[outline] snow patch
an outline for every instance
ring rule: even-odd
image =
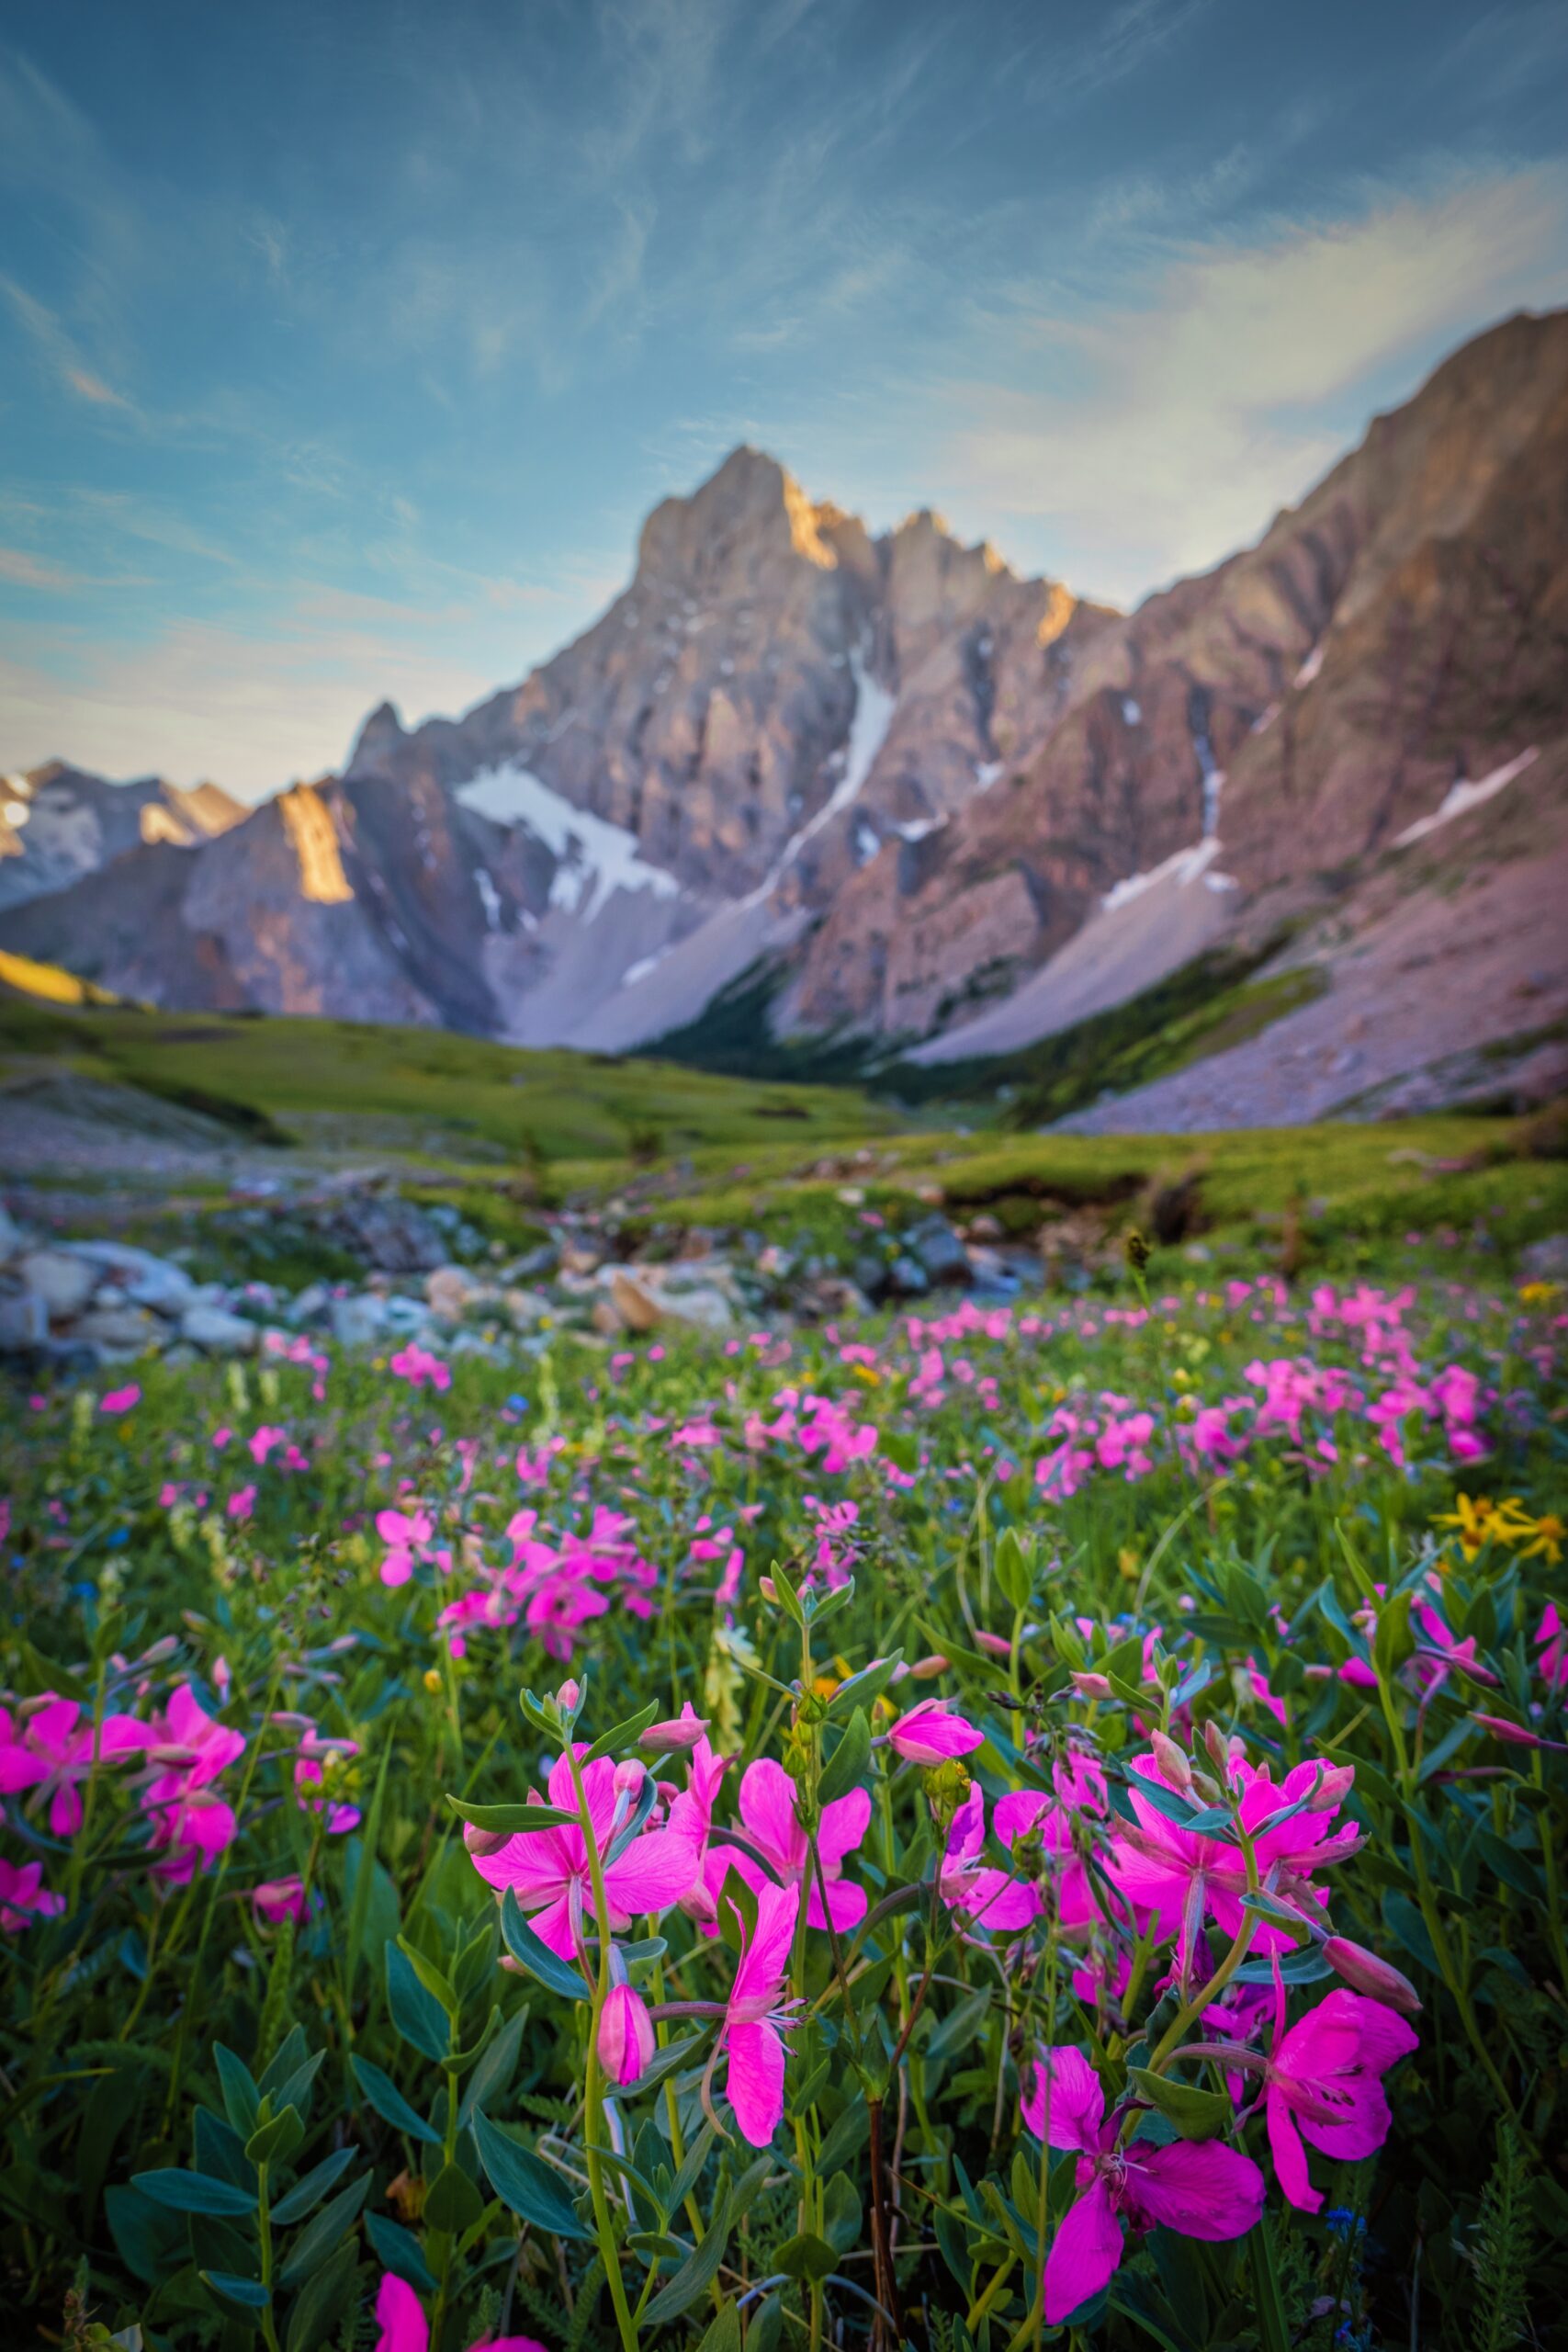
[[[1312,648],[1297,673],[1293,681],[1295,687],[1301,688],[1309,684],[1317,677],[1322,667],[1324,657],[1324,645],[1321,640]]]
[[[979,789],[986,790],[998,780],[1003,773],[1004,763],[998,761],[976,763],[974,772],[976,784]]]
[[[1179,888],[1206,876],[1220,850],[1219,841],[1211,835],[1195,845],[1177,853],[1152,870],[1126,877],[1101,899],[1101,911],[1111,913],[1138,899],[1154,887],[1168,880]],[[1228,877],[1215,876],[1215,887],[1235,887]]]
[[[650,892],[662,899],[676,896],[680,887],[674,876],[644,861],[639,842],[632,832],[574,805],[527,769],[515,763],[506,763],[479,772],[455,792],[458,802],[503,825],[523,825],[551,851],[559,862],[550,888],[550,904],[590,919],[616,889]]]
[[[915,842],[945,826],[948,821],[946,815],[936,815],[895,824],[892,829],[906,842]]]
[[[740,903],[748,907],[758,905],[768,897],[813,837],[857,797],[886,740],[897,699],[867,673],[862,654],[857,650],[849,659],[857,694],[844,753],[843,772],[826,802],[790,838],[764,881]]]
[[[1142,717],[1141,707],[1135,698],[1129,696],[1122,699],[1122,709],[1124,721],[1131,726],[1140,724]]]
[[[637,960],[628,967],[623,975],[619,986],[624,989],[635,985],[649,976],[671,951],[667,944],[650,955]]]
[[[881,845],[881,838],[874,827],[863,820],[856,824],[853,847],[857,864],[863,865],[875,855]]]
[[[501,902],[492,879],[487,869],[481,866],[474,870],[474,879],[483,906],[487,930],[493,932],[499,929],[501,924]]]
[[[1220,799],[1225,779],[1224,773],[1216,763],[1207,731],[1195,728],[1192,731],[1193,749],[1200,766],[1202,781],[1201,820],[1203,842],[1207,842],[1215,837]]]
[[[1492,798],[1536,760],[1539,747],[1530,747],[1479,781],[1456,781],[1436,810],[1413,823],[1396,837],[1395,847],[1408,846],[1475,807]]]

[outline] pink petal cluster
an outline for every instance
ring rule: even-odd
[[[514,1833],[499,1845],[470,1826],[463,1834],[476,1870],[498,1894],[511,1888],[539,1937],[561,1958],[574,1958],[586,1924],[596,1920],[584,1831],[575,1825]],[[646,1828],[603,1867],[609,1918],[595,1924],[604,1931],[624,1931],[635,1917],[661,1913],[691,1892],[699,1866],[694,1840],[682,1827]],[[600,1855],[610,1856],[629,1807],[626,1791],[617,1789],[617,1768],[609,1758],[601,1758],[582,1768],[584,1797]],[[575,1813],[577,1804],[570,1763],[563,1755],[552,1768],[547,1787],[551,1806]],[[579,1743],[580,1757],[589,1743]]]

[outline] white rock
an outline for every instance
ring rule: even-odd
[[[73,1337],[113,1350],[141,1351],[158,1346],[168,1329],[150,1309],[130,1304],[107,1305],[96,1304],[78,1318],[73,1328]]]
[[[206,1352],[249,1354],[259,1345],[259,1329],[256,1325],[225,1308],[203,1304],[188,1307],[180,1319],[181,1338]]]
[[[197,1287],[186,1270],[135,1245],[112,1241],[86,1241],[63,1245],[64,1253],[81,1260],[98,1270],[133,1302],[171,1316],[178,1315],[197,1299]]]
[[[374,1294],[362,1293],[333,1300],[331,1312],[331,1327],[333,1339],[343,1347],[372,1346],[383,1334],[387,1327],[387,1302]]]
[[[0,1353],[22,1351],[41,1344],[47,1340],[49,1318],[44,1300],[35,1292],[25,1290],[0,1297]]]
[[[26,1286],[42,1300],[51,1321],[63,1321],[85,1306],[100,1278],[97,1265],[61,1250],[42,1250],[27,1252],[20,1261],[20,1269]]]

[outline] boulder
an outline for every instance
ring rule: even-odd
[[[931,1285],[968,1284],[971,1270],[965,1248],[956,1230],[945,1216],[934,1214],[921,1219],[903,1235],[906,1251],[916,1260]]]
[[[297,1295],[286,1311],[285,1318],[294,1329],[301,1329],[329,1314],[332,1302],[332,1293],[326,1283],[317,1282],[308,1285]]]
[[[113,1283],[130,1301],[174,1317],[196,1300],[197,1287],[184,1268],[135,1245],[113,1241],[88,1241],[62,1245],[65,1253],[82,1260],[99,1270],[103,1279]]]
[[[736,1321],[734,1304],[728,1295],[716,1286],[703,1286],[661,1293],[660,1303],[664,1321],[687,1328],[718,1333],[732,1330]]]
[[[43,1344],[48,1338],[49,1319],[45,1302],[38,1293],[24,1289],[0,1296],[0,1353],[21,1353]]]
[[[334,1341],[346,1348],[374,1345],[384,1334],[387,1327],[387,1301],[370,1293],[359,1293],[333,1300],[329,1324]]]
[[[514,1287],[502,1292],[502,1305],[514,1328],[520,1330],[531,1329],[552,1317],[556,1311],[554,1304],[547,1295],[533,1289]]]
[[[64,1250],[44,1249],[25,1252],[18,1264],[25,1286],[41,1299],[51,1322],[65,1321],[84,1308],[96,1286],[101,1272],[96,1263]]]
[[[908,1250],[897,1255],[887,1272],[887,1288],[897,1297],[914,1297],[923,1295],[931,1286],[931,1279],[921,1262]]]
[[[131,1304],[111,1305],[97,1303],[76,1319],[72,1336],[107,1349],[140,1351],[159,1346],[167,1334],[167,1326],[148,1308]]]
[[[611,1269],[609,1289],[610,1300],[617,1318],[616,1327],[642,1334],[655,1329],[664,1317],[660,1297],[644,1276],[624,1267]]]
[[[180,1338],[207,1353],[250,1354],[259,1346],[259,1327],[222,1306],[201,1304],[187,1308],[180,1320]]]

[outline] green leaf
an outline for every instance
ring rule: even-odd
[[[428,2188],[423,2217],[427,2228],[455,2235],[469,2228],[484,2210],[484,2200],[475,2184],[458,2164],[452,2162],[446,2165]]]
[[[354,2301],[357,2278],[357,2247],[351,2242],[342,2245],[305,2285],[294,2304],[286,2342],[286,2352],[314,2352],[340,2329]]]
[[[547,1946],[523,1916],[513,1889],[507,1889],[502,1906],[502,1935],[510,1955],[529,1973],[551,1990],[566,1998],[583,2003],[591,2002],[592,1996],[580,1971]]]
[[[521,2219],[551,2234],[580,2240],[592,2238],[593,2233],[581,2222],[560,2177],[530,2151],[503,2134],[482,2112],[477,2112],[472,2126],[481,2162],[492,2187],[504,2204]]]
[[[1128,2068],[1128,2082],[1162,2114],[1166,2115],[1185,2140],[1212,2140],[1228,2128],[1234,2110],[1229,2095],[1175,2082],[1142,2067]]]
[[[824,2193],[823,2211],[824,2233],[840,2256],[849,2252],[858,2242],[862,2226],[863,2211],[861,2197],[848,2175],[841,2172],[832,2176]]]
[[[197,2172],[175,2168],[165,2168],[132,2175],[131,2186],[159,2204],[175,2211],[220,2216],[249,2215],[256,2210],[256,2194],[230,2183]]]
[[[605,1756],[635,1744],[659,1716],[659,1702],[653,1702],[600,1736],[590,1747],[580,1761],[580,1770]]]
[[[890,1683],[903,1658],[903,1652],[900,1648],[862,1668],[839,1684],[828,1702],[828,1720],[841,1721],[854,1707],[863,1707],[869,1712]]]
[[[423,2293],[436,2292],[438,2283],[425,2262],[418,2240],[406,2228],[384,2216],[369,2212],[365,2218],[365,2226],[375,2255],[384,2268],[390,2271]]]
[[[368,2191],[372,2175],[368,2170],[337,2194],[299,2233],[278,2274],[280,2284],[289,2290],[299,2286],[321,2266],[356,2217]]]
[[[1543,1901],[1543,1887],[1540,1874],[1526,1857],[1483,1826],[1476,1831],[1475,1843],[1478,1855],[1494,1875],[1532,1902]]]
[[[221,2043],[214,2043],[213,2056],[229,2122],[243,2140],[246,2139],[255,2128],[261,2095],[248,2069],[237,2054]]]
[[[543,1803],[475,1805],[447,1793],[446,1803],[464,1821],[487,1833],[507,1835],[539,1832],[554,1827],[580,1825],[577,1811],[558,1808]]]
[[[286,2163],[303,2141],[304,2127],[297,2109],[289,2105],[266,2123],[259,2125],[245,2143],[245,2156],[254,2164]]]
[[[290,2030],[257,2083],[257,2088],[262,2096],[276,2095],[293,2074],[307,2059],[309,2048],[307,2038],[302,2028],[296,2023]]]
[[[270,2208],[273,2223],[287,2227],[304,2218],[354,2160],[358,2151],[351,2145],[334,2152],[318,2165]]]
[[[993,1554],[993,1570],[1002,1593],[1015,1611],[1026,1608],[1032,1593],[1033,1578],[1032,1544],[1028,1553],[1015,1529],[1009,1527],[1003,1531]]]
[[[817,2168],[820,2177],[847,2164],[869,2135],[869,2120],[863,2100],[856,2098],[841,2113],[824,2139],[818,2153]]]
[[[450,2047],[448,2020],[441,2004],[426,1991],[400,1944],[389,1942],[385,1949],[388,1998],[393,2022],[400,2036],[427,2057],[440,2063],[448,2055]]]
[[[742,2341],[740,2318],[738,2307],[733,2300],[727,2300],[709,2325],[702,2339],[699,2352],[740,2352]]]
[[[460,2006],[455,1988],[444,1972],[406,1938],[400,1935],[397,1939],[397,1948],[405,1957],[424,1991],[440,2005],[449,2019],[456,2022],[459,2013]]]
[[[468,2079],[459,2109],[459,2128],[468,2129],[475,2109],[505,2097],[515,2071],[528,2010],[526,2003],[493,2032]]]
[[[200,2275],[206,2284],[220,2296],[246,2309],[258,2311],[269,2308],[271,2301],[270,2290],[258,2279],[246,2278],[225,2273],[203,2270]]]
[[[834,1801],[860,1783],[869,1770],[872,1751],[870,1726],[864,1711],[859,1708],[852,1714],[833,1751],[824,1766],[818,1786],[819,1800],[825,1804]]]
[[[128,2184],[114,2184],[104,2190],[103,2208],[117,2251],[132,2275],[150,2288],[171,2277],[187,2260],[187,2230],[180,2214],[153,2200]]]
[[[644,2317],[654,2326],[679,2316],[705,2290],[716,2273],[733,2227],[751,2201],[772,2165],[772,2158],[765,2154],[732,2185],[699,2245],[647,2305]]]
[[[361,2091],[376,2112],[397,2129],[424,2144],[440,2145],[442,2136],[414,2110],[385,2073],[374,2064],[355,2054],[349,2062]]]

